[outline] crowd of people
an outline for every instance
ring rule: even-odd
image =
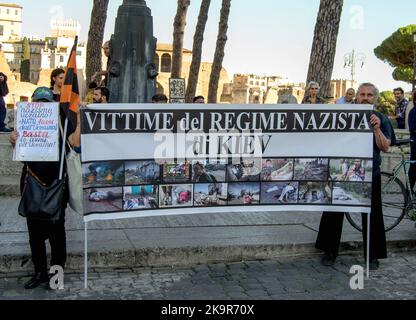
[[[57,222],[27,219],[27,223],[32,259],[34,266],[34,276],[23,286],[27,289],[33,289],[44,283],[49,283],[50,276],[47,267],[47,258],[45,241],[49,240],[51,248],[51,265],[58,265],[65,268],[66,258],[65,210],[67,206],[69,194],[65,194],[59,218]],[[386,242],[381,201],[381,177],[380,172],[381,158],[380,153],[388,150],[394,140],[394,131],[390,120],[382,113],[375,111],[372,115],[370,120],[374,134],[374,155],[372,187],[372,196],[370,222],[372,232],[370,236],[370,269],[377,269],[379,265],[378,259],[387,258]],[[335,262],[338,253],[341,237],[344,215],[333,212],[323,212],[316,244],[316,247],[324,252],[321,263],[326,266],[332,266]],[[45,186],[50,185],[59,175],[59,162],[25,162],[21,177],[21,192],[23,193],[27,176],[30,173]],[[403,130],[406,126],[406,116],[408,119],[408,126],[413,142],[416,135],[416,107],[409,111],[410,105],[405,96],[402,88],[395,88],[394,93],[397,101],[396,114],[389,119],[397,121],[397,127]],[[374,84],[364,83],[359,86],[357,92],[351,88],[335,103],[340,104],[365,104],[376,105],[380,93]],[[90,103],[98,104],[102,103],[106,104],[111,101],[110,92],[107,87],[108,73],[103,71],[95,74],[91,80],[86,101],[80,105],[81,109]],[[50,87],[40,87],[33,93],[32,102],[59,102],[64,80],[65,70],[57,69],[52,72]],[[6,110],[4,98],[9,92],[7,85],[7,77],[0,72],[0,131],[7,132],[12,131],[4,126],[4,119]],[[321,104],[326,103],[320,95],[320,85],[316,82],[310,82],[307,86],[303,104]],[[66,139],[73,148],[81,148],[80,118],[78,113],[78,122],[74,128],[69,121]],[[200,163],[194,167],[197,181],[208,181],[215,182],[215,178],[209,177]],[[168,97],[163,94],[155,94],[152,99],[152,103],[168,103]],[[416,166],[412,166],[409,172],[413,189],[416,179]],[[10,136],[10,143],[15,147],[18,137],[18,133],[15,129]],[[367,215],[363,214],[363,240],[366,244],[366,224]],[[193,99],[193,103],[205,103],[204,97],[198,96]],[[412,159],[416,161],[416,148],[412,142],[411,155]],[[110,59],[110,54],[108,42],[103,47],[106,56]],[[61,108],[60,113],[62,126],[65,120],[65,113]],[[288,189],[281,196],[282,202],[291,190]],[[364,172],[357,170],[353,173],[361,176]],[[61,140],[60,149],[67,148]],[[244,199],[245,203],[251,203],[251,199]],[[416,97],[416,91],[413,95],[413,102]]]

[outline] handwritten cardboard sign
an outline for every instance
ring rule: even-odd
[[[22,102],[17,104],[16,127],[19,136],[16,145],[14,156],[14,161],[24,161],[51,162],[59,160],[59,103],[41,103]]]

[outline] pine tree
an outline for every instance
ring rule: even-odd
[[[217,97],[219,81],[224,55],[225,46],[228,39],[227,36],[228,27],[228,23],[231,5],[231,0],[223,0],[222,5],[219,26],[219,30],[217,40],[216,49],[210,77],[208,99],[208,103],[217,103]]]
[[[317,19],[315,27],[314,35],[307,79],[307,84],[311,81],[319,82],[321,89],[320,93],[322,97],[329,97],[331,93],[331,80],[336,50],[339,27],[343,5],[343,0],[321,0]]]

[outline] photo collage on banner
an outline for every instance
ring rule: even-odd
[[[247,159],[238,164],[231,164],[226,160],[190,160],[182,162],[167,162],[160,164],[153,160],[121,161],[103,161],[83,164],[84,205],[86,214],[97,213],[109,213],[174,208],[273,205],[309,205],[369,206],[371,202],[372,159],[308,158],[266,158],[262,159]]]

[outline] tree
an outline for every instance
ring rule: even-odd
[[[389,37],[383,41],[381,45],[374,49],[374,52],[377,58],[387,63],[395,69],[393,72],[393,78],[398,81],[403,81],[412,83],[413,79],[413,44],[413,32],[416,32],[416,23],[405,27],[400,28]]]
[[[104,36],[105,26],[107,18],[107,12],[108,8],[109,0],[94,0],[93,8],[91,14],[90,28],[89,30],[87,48],[86,69],[86,73],[87,81],[90,81],[93,75],[97,72],[102,71],[102,47]]]
[[[186,24],[187,11],[190,4],[190,0],[178,0],[177,11],[174,22],[173,45],[172,69],[171,76],[173,78],[181,78],[182,68],[183,46],[184,33]]]
[[[380,96],[377,105],[377,110],[384,114],[388,116],[390,115],[394,115],[395,114],[396,102],[395,97],[392,91],[384,91],[380,93]]]
[[[220,17],[219,28],[214,59],[211,72],[209,84],[208,103],[217,103],[217,96],[219,81],[220,73],[221,73],[225,47],[227,40],[228,23],[230,12],[231,4],[231,0],[223,0],[222,5]]]
[[[197,85],[198,81],[201,62],[202,52],[202,46],[204,38],[204,34],[206,25],[208,18],[208,14],[210,6],[211,0],[202,0],[197,24],[194,37],[192,56],[192,61],[189,73],[188,82],[186,93],[186,102],[191,103],[196,93]]]
[[[21,81],[24,82],[30,82],[30,44],[28,38],[24,37],[22,44],[22,50],[21,65],[20,69],[21,77]]]
[[[307,83],[314,80],[320,84],[322,97],[329,97],[331,92],[331,85],[330,85],[336,51],[337,40],[343,5],[343,0],[321,0],[317,19],[315,27],[314,35],[307,78]]]

